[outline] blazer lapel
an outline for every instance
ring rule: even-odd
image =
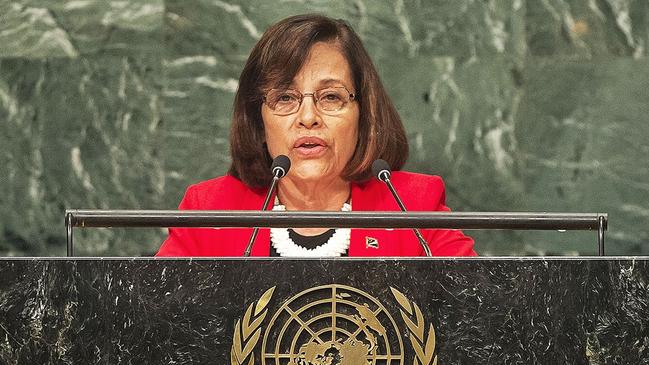
[[[380,229],[352,229],[349,252],[349,256],[353,257],[384,256],[395,256],[394,247],[390,247],[394,232],[390,230]],[[380,186],[377,186],[371,182],[363,184],[352,184],[352,211],[386,211],[382,199],[386,196],[379,191]]]

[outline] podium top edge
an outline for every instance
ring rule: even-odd
[[[290,214],[315,214],[336,215],[341,212],[323,211],[272,211],[250,210],[149,210],[127,209],[66,209],[64,214],[100,216],[113,215],[152,215],[156,216],[175,215],[189,215],[202,214],[206,215],[227,213],[246,214],[252,215],[261,213],[280,216]],[[367,211],[355,210],[345,214],[397,213],[402,214],[426,215],[431,214],[443,216],[474,216],[478,217],[487,216],[572,216],[599,216],[608,217],[608,213],[602,212],[561,212],[539,211],[472,211],[468,212],[464,211],[409,211],[405,212],[397,211]]]
[[[45,261],[140,261],[144,262],[159,261],[185,261],[189,262],[196,261],[230,261],[234,262],[241,261],[280,261],[366,261],[375,262],[398,261],[603,261],[649,261],[649,256],[483,256],[481,257],[375,257],[317,258],[297,258],[275,257],[158,257],[0,257],[0,261],[32,261],[36,260]]]

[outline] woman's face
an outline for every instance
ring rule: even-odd
[[[356,147],[359,121],[359,107],[357,101],[350,101],[337,115],[327,115],[317,109],[313,97],[305,96],[297,112],[279,117],[266,103],[262,103],[262,116],[265,129],[265,137],[269,153],[273,158],[281,154],[287,155],[292,162],[288,177],[304,181],[325,181],[321,179],[338,178],[352,156]],[[352,93],[357,93],[354,87],[350,66],[336,44],[320,42],[312,46],[306,61],[294,78],[290,88],[304,94],[331,87],[344,87]]]

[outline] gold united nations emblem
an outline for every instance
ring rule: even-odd
[[[284,302],[265,325],[275,287],[270,288],[255,302],[249,305],[243,317],[236,322],[231,353],[231,365],[255,365],[256,358],[263,365],[358,365],[382,364],[389,365],[404,364],[404,346],[400,328],[393,317],[379,300],[354,287],[334,284],[315,287],[303,291]],[[414,353],[414,365],[434,365],[438,362],[435,353],[435,331],[432,324],[426,325],[420,308],[395,288],[389,288],[398,305],[401,319],[408,334],[409,343]]]

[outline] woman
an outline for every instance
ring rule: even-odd
[[[291,159],[290,172],[279,182],[273,210],[320,211],[398,211],[399,207],[384,184],[371,176],[371,163],[378,158],[386,160],[393,170],[399,170],[407,160],[408,147],[403,125],[381,82],[374,66],[357,35],[345,22],[318,15],[301,15],[288,18],[270,27],[253,49],[241,75],[235,101],[230,141],[232,162],[228,175],[190,186],[178,208],[192,210],[259,210],[272,178],[269,168],[274,157],[284,154]],[[421,256],[424,252],[412,230],[313,229],[260,229],[251,255],[258,256]],[[242,256],[252,229],[173,228],[158,252],[158,256]],[[390,178],[410,211],[446,211],[443,181],[439,177],[395,171]],[[474,256],[473,241],[456,230],[421,230],[434,256]]]

